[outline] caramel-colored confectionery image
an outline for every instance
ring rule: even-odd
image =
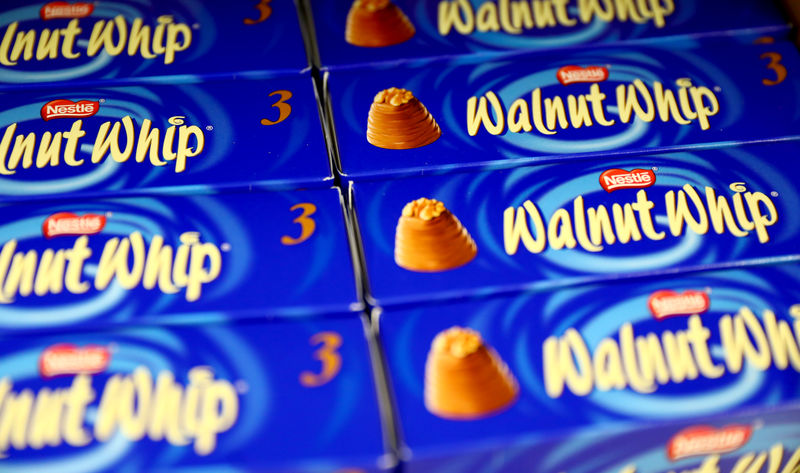
[[[395,5],[389,0],[354,0],[347,17],[345,36],[346,41],[352,45],[364,47],[382,47],[394,45],[405,42],[414,36],[415,28],[406,15]]]
[[[414,96],[412,92],[405,89],[392,87],[381,91],[375,96],[369,111],[367,133],[367,141],[377,147],[388,149],[411,149],[421,147],[434,142],[441,136],[441,130],[433,117],[422,103]]]
[[[396,229],[394,258],[397,264],[404,269],[420,272],[441,272],[457,268],[466,264],[473,260],[477,253],[476,244],[460,221],[445,207],[443,203],[434,199],[420,198],[405,204]]]
[[[509,369],[493,348],[486,345],[478,332],[472,329],[455,326],[441,332],[434,338],[426,361],[424,397],[425,405],[429,412],[439,417],[452,420],[474,420],[494,415],[510,407],[516,400],[519,392],[518,383]]]

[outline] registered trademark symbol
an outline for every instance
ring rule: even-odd
[[[214,127],[212,125],[208,125],[207,127],[206,125],[206,130],[208,131],[212,131]]]
[[[723,89],[719,86],[715,86],[714,89],[715,92],[719,92]]]
[[[234,386],[236,390],[239,394],[244,394],[248,392],[249,390],[249,386],[247,382],[243,380],[238,380],[234,382]]]
[[[771,194],[772,197],[778,197],[779,193],[776,191],[772,191]]]
[[[712,288],[710,287],[705,287],[704,292],[705,290],[706,294],[711,294],[712,290]]]
[[[652,170],[652,171],[656,172],[654,171],[658,171],[658,167],[655,166],[651,168]]]
[[[110,218],[112,216],[112,212],[108,211],[110,212],[106,212],[105,214],[106,218]]]
[[[231,246],[229,243],[225,242],[220,245],[221,250],[225,252],[226,252],[230,251],[231,247]]]
[[[193,29],[198,29],[200,28],[200,24],[198,23],[194,23],[192,26]]]
[[[759,419],[753,423],[753,428],[755,429],[759,429],[763,427],[764,425],[764,424],[763,420]]]
[[[102,103],[105,103],[106,99],[102,98],[98,100],[100,101],[98,102]]]

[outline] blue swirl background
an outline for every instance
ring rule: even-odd
[[[780,12],[770,6],[739,0],[706,0],[699,2],[688,0],[675,0],[676,10],[665,18],[665,27],[659,28],[650,21],[640,25],[630,21],[605,23],[595,18],[589,23],[578,22],[573,28],[561,26],[524,30],[519,34],[509,34],[502,31],[473,32],[469,35],[463,35],[453,30],[446,36],[441,36],[438,30],[438,10],[440,1],[417,2],[413,0],[399,0],[393,1],[415,26],[416,32],[411,39],[398,45],[376,48],[368,48],[353,46],[345,41],[346,18],[352,2],[340,1],[314,0],[312,4],[323,65],[335,68],[358,63],[393,62],[418,58],[474,54],[488,55],[523,50],[543,50],[586,47],[591,44],[614,43],[621,41],[651,40],[674,35],[718,34],[737,29],[758,30],[785,35],[786,23]],[[577,1],[569,2],[568,11],[571,18],[578,18]],[[475,12],[486,0],[468,0]]]
[[[503,170],[355,183],[356,197],[373,295],[382,304],[406,303],[430,298],[477,297],[483,294],[546,287],[586,278],[595,279],[690,268],[735,265],[767,259],[797,259],[800,252],[797,236],[800,226],[793,209],[800,196],[793,183],[800,179],[794,172],[798,144],[788,142],[737,148],[641,156],[620,156],[602,161],[588,160]],[[585,209],[604,205],[610,213],[614,204],[622,205],[636,201],[637,189],[624,189],[608,193],[601,188],[598,177],[610,168],[654,170],[656,183],[645,190],[654,207],[652,213],[656,231],[666,232],[662,240],[643,239],[626,243],[604,244],[601,252],[591,252],[580,247],[555,250],[549,247],[540,254],[530,253],[521,242],[515,255],[508,255],[504,247],[504,211],[509,207],[518,208],[527,200],[537,205],[546,224],[556,210],[562,207],[573,215],[573,200],[582,194]],[[420,197],[434,198],[443,202],[463,224],[477,244],[478,253],[474,261],[461,268],[439,273],[417,273],[400,268],[394,261],[394,240],[397,221],[404,204]],[[754,232],[745,237],[735,237],[728,231],[718,235],[712,227],[706,235],[699,235],[685,227],[679,236],[671,236],[667,219],[665,194],[689,184],[705,199],[705,187],[712,188],[731,203],[734,193],[729,187],[734,182],[744,182],[748,191],[766,193],[777,207],[778,221],[768,228],[769,242],[761,243]]]
[[[62,161],[66,139],[62,141],[58,166],[23,168],[21,164],[12,175],[0,176],[0,199],[17,200],[59,195],[111,194],[138,193],[155,189],[173,192],[207,191],[219,187],[243,187],[255,185],[273,188],[295,188],[301,185],[321,186],[330,175],[310,77],[300,75],[268,80],[243,80],[144,86],[81,88],[63,86],[57,91],[31,91],[6,95],[0,121],[4,133],[9,126],[17,122],[16,135],[36,134],[35,162],[40,140],[47,131],[52,134],[69,131],[76,118],[42,120],[40,112],[45,104],[57,99],[98,101],[99,107],[96,115],[82,119],[85,135],[78,142],[76,159],[85,161],[81,166],[70,167]],[[146,118],[152,122],[151,129],[159,129],[159,140],[155,148],[160,159],[164,160],[163,143],[173,115],[185,117],[183,125],[201,128],[205,138],[204,149],[199,155],[186,158],[186,170],[176,173],[175,160],[162,166],[151,165],[148,153],[144,162],[136,162],[134,157],[142,123]],[[99,127],[106,122],[116,123],[126,116],[132,117],[134,132],[133,154],[125,163],[116,163],[107,152],[104,160],[96,164],[90,160]],[[268,96],[275,90],[291,91],[291,114],[283,122],[270,126],[261,125],[261,119],[277,120],[278,109],[272,107],[279,96]],[[119,146],[123,151],[129,142],[123,127],[120,132]],[[198,142],[192,137],[188,145],[196,150]],[[176,129],[172,150],[177,146],[179,134]],[[9,156],[0,156],[8,164]]]
[[[98,403],[108,379],[113,374],[129,375],[138,366],[148,367],[154,380],[161,371],[171,371],[175,376],[175,382],[185,387],[189,370],[196,366],[210,366],[215,378],[233,383],[239,397],[238,420],[231,429],[218,435],[216,449],[206,457],[196,456],[192,445],[173,446],[164,441],[153,441],[146,438],[134,443],[118,432],[107,442],[93,441],[85,447],[46,447],[40,450],[10,448],[3,462],[3,471],[67,471],[82,472],[109,471],[178,471],[207,468],[234,472],[282,466],[303,467],[302,471],[317,471],[321,464],[333,469],[341,466],[344,461],[357,459],[367,465],[375,461],[382,451],[375,398],[361,325],[357,318],[306,323],[268,323],[264,321],[234,325],[201,325],[177,328],[151,327],[111,332],[64,333],[36,339],[4,338],[0,376],[12,379],[14,391],[66,388],[73,382],[70,376],[44,380],[39,376],[38,361],[43,349],[57,343],[70,343],[80,346],[92,344],[108,347],[111,351],[111,361],[106,372],[94,376],[92,385],[97,395],[87,411],[85,428],[91,434],[96,419]],[[342,361],[341,371],[330,383],[318,388],[303,388],[296,379],[302,371],[320,372],[320,364],[312,355],[318,347],[309,344],[309,337],[321,331],[336,331],[344,341],[339,351]],[[287,363],[286,352],[296,354]],[[342,443],[341,438],[360,439]]]
[[[425,172],[450,172],[466,168],[504,168],[532,162],[550,162],[588,156],[605,160],[614,154],[659,150],[684,150],[782,138],[798,138],[796,123],[800,117],[797,98],[800,94],[800,81],[795,80],[791,71],[800,70],[800,59],[790,43],[752,45],[753,36],[724,40],[712,38],[674,42],[658,46],[589,48],[564,54],[522,54],[492,61],[480,57],[464,56],[444,61],[418,60],[399,68],[395,65],[376,65],[368,75],[356,70],[331,71],[329,81],[344,173],[356,178],[403,175]],[[600,89],[607,97],[604,102],[607,118],[616,120],[615,125],[557,129],[557,134],[545,136],[536,131],[517,133],[507,131],[496,137],[481,127],[475,136],[469,136],[467,128],[467,101],[472,97],[480,97],[490,90],[495,92],[507,109],[516,99],[531,100],[531,91],[540,87],[543,99],[588,94],[591,84],[560,85],[556,72],[565,65],[602,66],[609,70],[609,78],[600,84]],[[652,123],[633,118],[628,124],[621,123],[616,106],[616,86],[631,83],[637,77],[650,86],[658,80],[668,89],[677,90],[677,79],[690,78],[692,84],[714,90],[720,104],[719,112],[709,118],[710,128],[704,131],[696,121],[688,125],[662,121],[657,113]],[[390,87],[400,87],[410,90],[427,108],[442,129],[442,136],[431,145],[408,150],[387,150],[370,145],[366,139],[367,118],[373,96],[379,91]],[[767,52],[781,53],[788,76],[779,85],[765,86],[762,79],[775,80],[775,74],[760,56]]]
[[[800,270],[795,263],[746,269],[700,273],[627,282],[581,285],[565,289],[524,294],[511,298],[492,298],[479,303],[453,303],[425,308],[385,311],[381,319],[381,329],[406,439],[410,446],[428,454],[447,444],[507,447],[510,440],[551,438],[564,432],[603,424],[671,422],[710,416],[728,415],[744,408],[776,406],[797,399],[800,389],[797,372],[790,366],[783,371],[773,365],[766,371],[761,371],[746,362],[742,371],[734,374],[727,371],[718,379],[703,378],[657,386],[657,390],[649,394],[638,393],[630,388],[607,391],[594,390],[586,397],[575,396],[568,389],[558,398],[552,399],[544,390],[542,346],[546,337],[562,335],[570,326],[580,332],[591,352],[604,337],[618,340],[618,327],[627,322],[632,323],[635,335],[686,330],[687,317],[678,317],[656,322],[647,307],[649,295],[658,290],[698,290],[708,292],[711,308],[700,317],[710,332],[709,346],[713,360],[718,366],[725,366],[718,326],[721,317],[748,307],[761,319],[764,310],[773,310],[778,319],[793,324],[789,309],[800,302]],[[465,326],[479,331],[486,342],[498,352],[520,384],[520,398],[505,412],[475,421],[450,421],[433,416],[423,406],[425,364],[431,342],[437,333],[452,326]],[[543,468],[552,461],[561,472],[567,459],[551,451],[552,460],[544,459]],[[587,463],[580,471],[600,471],[595,463]],[[493,469],[488,466],[487,472],[520,470]],[[515,456],[512,449],[505,459]]]
[[[78,203],[68,201],[46,205],[23,204],[7,205],[2,208],[8,221],[0,226],[4,244],[12,238],[18,240],[16,252],[54,250],[72,248],[76,237],[60,236],[47,241],[42,235],[42,225],[47,217],[57,212],[90,213],[107,216],[107,224],[101,233],[88,237],[92,255],[85,263],[82,280],[92,284],[100,256],[107,241],[113,237],[126,237],[136,230],[142,234],[147,249],[154,235],[162,235],[165,244],[177,249],[180,235],[188,231],[200,232],[200,242],[211,242],[221,249],[222,271],[215,281],[203,285],[200,300],[192,302],[185,301],[185,288],[174,294],[163,294],[157,287],[149,291],[140,285],[131,290],[125,290],[114,281],[102,292],[92,287],[84,294],[70,294],[65,290],[59,294],[19,296],[12,303],[0,306],[0,326],[7,330],[47,330],[56,327],[153,322],[192,323],[201,320],[226,320],[237,317],[262,317],[267,314],[294,317],[306,316],[309,312],[348,311],[356,300],[346,237],[341,218],[338,193],[334,190],[291,192],[250,193],[151,198],[90,200]],[[280,241],[283,234],[295,238],[300,234],[300,226],[292,221],[302,212],[288,210],[301,201],[313,203],[318,210],[312,215],[316,223],[315,233],[303,244],[285,247]],[[331,270],[344,272],[348,277],[330,279],[325,277]],[[274,223],[264,219],[265,214],[274,216]]]
[[[296,73],[307,66],[305,53],[295,8],[291,0],[274,0],[271,5],[272,13],[268,19],[256,25],[244,25],[244,18],[259,19],[259,11],[253,7],[253,2],[245,0],[221,3],[200,3],[189,0],[152,1],[148,0],[124,0],[120,1],[95,3],[92,16],[78,20],[81,30],[73,50],[81,56],[73,60],[63,58],[23,61],[0,70],[0,88],[12,89],[21,84],[27,85],[114,79],[130,81],[138,81],[148,77],[169,75],[182,80],[211,75],[228,75],[245,71],[262,70],[281,74]],[[151,38],[159,16],[171,15],[174,23],[186,23],[192,30],[192,42],[188,49],[176,53],[173,64],[165,65],[163,54],[151,59],[128,55],[127,48],[119,55],[114,57],[103,51],[92,57],[87,56],[88,41],[94,24],[101,19],[109,20],[121,14],[127,19],[128,32],[134,19],[142,17],[143,25],[151,26]],[[40,18],[40,10],[47,1],[32,5],[20,0],[10,0],[3,3],[3,10],[0,14],[0,28],[3,33],[11,22],[19,22],[17,31],[32,30],[40,32],[45,28],[54,29],[66,27],[70,19],[52,19],[45,21]],[[258,48],[246,47],[258,43]]]
[[[626,467],[635,466],[638,473],[663,473],[696,469],[708,457],[697,456],[671,461],[667,458],[667,444],[680,430],[699,425],[708,425],[718,428],[733,424],[752,426],[752,436],[745,445],[732,452],[720,454],[719,471],[726,472],[732,471],[735,464],[745,455],[766,453],[776,445],[784,447],[779,467],[784,467],[794,452],[800,445],[800,432],[797,427],[800,414],[796,403],[777,409],[756,410],[736,415],[728,415],[698,419],[691,423],[677,423],[605,426],[602,430],[589,428],[573,433],[561,432],[544,436],[519,436],[500,445],[492,443],[477,448],[451,449],[435,451],[423,448],[417,449],[408,467],[412,471],[420,470],[441,473],[479,472],[484,473],[511,473],[532,469],[544,473],[620,473]],[[769,459],[763,467],[768,469]]]

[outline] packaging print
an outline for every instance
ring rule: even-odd
[[[405,65],[375,65],[368,69],[331,70],[327,77],[343,172],[353,178],[406,175],[421,172],[443,172],[471,168],[503,168],[527,163],[560,161],[587,156],[603,159],[623,153],[720,147],[750,142],[797,138],[798,57],[794,44],[765,36],[741,36],[733,38],[710,38],[629,46],[610,46],[562,52],[529,53],[496,60],[466,56],[440,60],[419,61]],[[393,115],[372,113],[392,90],[410,92],[394,93]],[[416,123],[402,135],[394,129],[402,121]],[[376,146],[374,136],[381,142],[404,143],[403,147]],[[427,116],[421,112],[416,102],[424,106]]]
[[[551,287],[585,280],[796,259],[800,253],[796,236],[800,223],[792,215],[798,200],[794,161],[799,148],[795,141],[711,150],[583,160],[494,171],[468,172],[398,179],[357,181],[352,184],[372,293],[378,304],[387,305]]]
[[[2,468],[11,471],[47,470],[52,465],[71,471],[195,471],[199,468],[251,471],[333,472],[338,471],[378,471],[377,461],[382,452],[376,400],[362,327],[358,317],[309,322],[260,321],[175,327],[153,326],[104,331],[65,332],[43,336],[4,336],[0,371],[0,445]],[[344,443],[343,438],[361,440]]]
[[[478,464],[493,472],[522,470],[595,472],[738,471],[729,464],[754,464],[752,471],[793,471],[800,460],[796,407],[773,421],[776,425],[758,421],[761,412],[784,408],[797,401],[800,366],[800,299],[797,263],[792,263],[589,284],[494,298],[403,308],[385,308],[380,316],[380,327],[406,445],[411,449],[409,471],[466,471]],[[745,455],[750,451],[770,452],[768,464]],[[617,440],[614,430],[631,431],[631,442]],[[465,406],[459,415],[443,412],[441,406]],[[674,425],[668,428],[648,428],[659,424]],[[736,422],[737,411],[748,414]]]
[[[797,423],[800,419],[797,404],[791,404],[781,408],[755,409],[739,413],[698,419],[693,422],[674,422],[652,426],[606,426],[601,430],[588,428],[573,434],[551,435],[550,439],[531,437],[507,441],[504,446],[490,445],[480,448],[441,450],[435,453],[414,455],[405,465],[405,472],[462,472],[473,471],[477,464],[490,473],[525,471],[532,470],[545,473],[690,473],[707,472],[732,473],[741,471],[791,473],[796,470],[800,461],[800,443]]]
[[[191,323],[239,318],[290,317],[346,311],[358,307],[338,192],[333,189],[288,192],[254,192],[130,198],[114,198],[44,203],[16,203],[3,206],[5,220],[0,229],[0,325],[6,331],[45,331],[79,326],[88,327],[150,323]],[[347,277],[327,278],[331,271],[341,273]]]
[[[671,0],[621,1],[589,0],[341,0],[334,1],[312,0],[312,6],[323,67],[334,69],[355,64],[366,65],[384,62],[411,61],[422,58],[464,55],[486,55],[526,50],[560,50],[597,44],[654,40],[662,41],[678,36],[689,37],[757,32],[788,37],[787,22],[774,1]]]
[[[57,90],[33,90],[4,96],[4,109],[0,114],[0,197],[4,200],[25,200],[42,197],[137,193],[155,190],[162,192],[208,191],[215,188],[246,187],[296,188],[302,185],[324,185],[330,174],[311,79],[306,73],[264,80],[225,80],[166,85],[115,87],[82,87],[64,86]]]
[[[69,82],[106,81],[135,82],[150,78],[170,76],[171,80],[269,70],[271,74],[295,73],[305,68],[307,64],[296,8],[291,0],[238,1],[221,3],[199,3],[186,0],[152,1],[136,1],[126,0],[102,2],[66,1],[31,1],[11,0],[3,3],[0,13],[0,87],[7,89],[25,86]]]

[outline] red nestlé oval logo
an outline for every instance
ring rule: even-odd
[[[76,118],[89,117],[95,115],[99,109],[99,102],[95,101],[83,100],[76,102],[66,99],[58,99],[49,102],[42,107],[41,112],[41,116],[44,121],[47,121],[58,118],[65,118],[72,117]]]
[[[583,67],[575,65],[568,65],[558,69],[557,74],[557,78],[562,85],[566,85],[574,83],[595,83],[604,81],[608,79],[609,75],[608,68],[601,66],[589,66]]]
[[[50,216],[44,221],[42,229],[44,236],[49,239],[58,236],[68,236],[91,235],[99,233],[104,227],[106,223],[106,217],[104,216],[90,213],[80,216],[70,212],[60,212]]]
[[[50,346],[41,353],[39,360],[39,369],[41,377],[48,378],[59,376],[83,374],[96,374],[105,371],[109,364],[111,355],[108,348],[96,345],[88,345],[84,347],[64,343]]]
[[[630,171],[615,168],[604,171],[599,177],[599,181],[602,188],[609,193],[619,189],[638,189],[652,186],[656,181],[655,173],[651,170],[639,169],[634,169]]]
[[[654,292],[649,298],[648,306],[654,318],[658,320],[676,316],[699,314],[706,312],[710,306],[710,300],[708,295],[705,291],[691,290],[687,290],[681,293],[671,290],[662,290]]]
[[[720,428],[700,425],[687,428],[681,431],[671,438],[667,445],[667,457],[672,461],[692,456],[702,456],[714,454],[728,453],[734,451],[743,446],[748,442],[752,434],[752,427],[745,425],[731,425]]]
[[[63,1],[56,1],[45,4],[40,10],[40,16],[42,20],[84,18],[92,14],[94,8],[94,4],[85,2],[80,2],[70,3]]]

